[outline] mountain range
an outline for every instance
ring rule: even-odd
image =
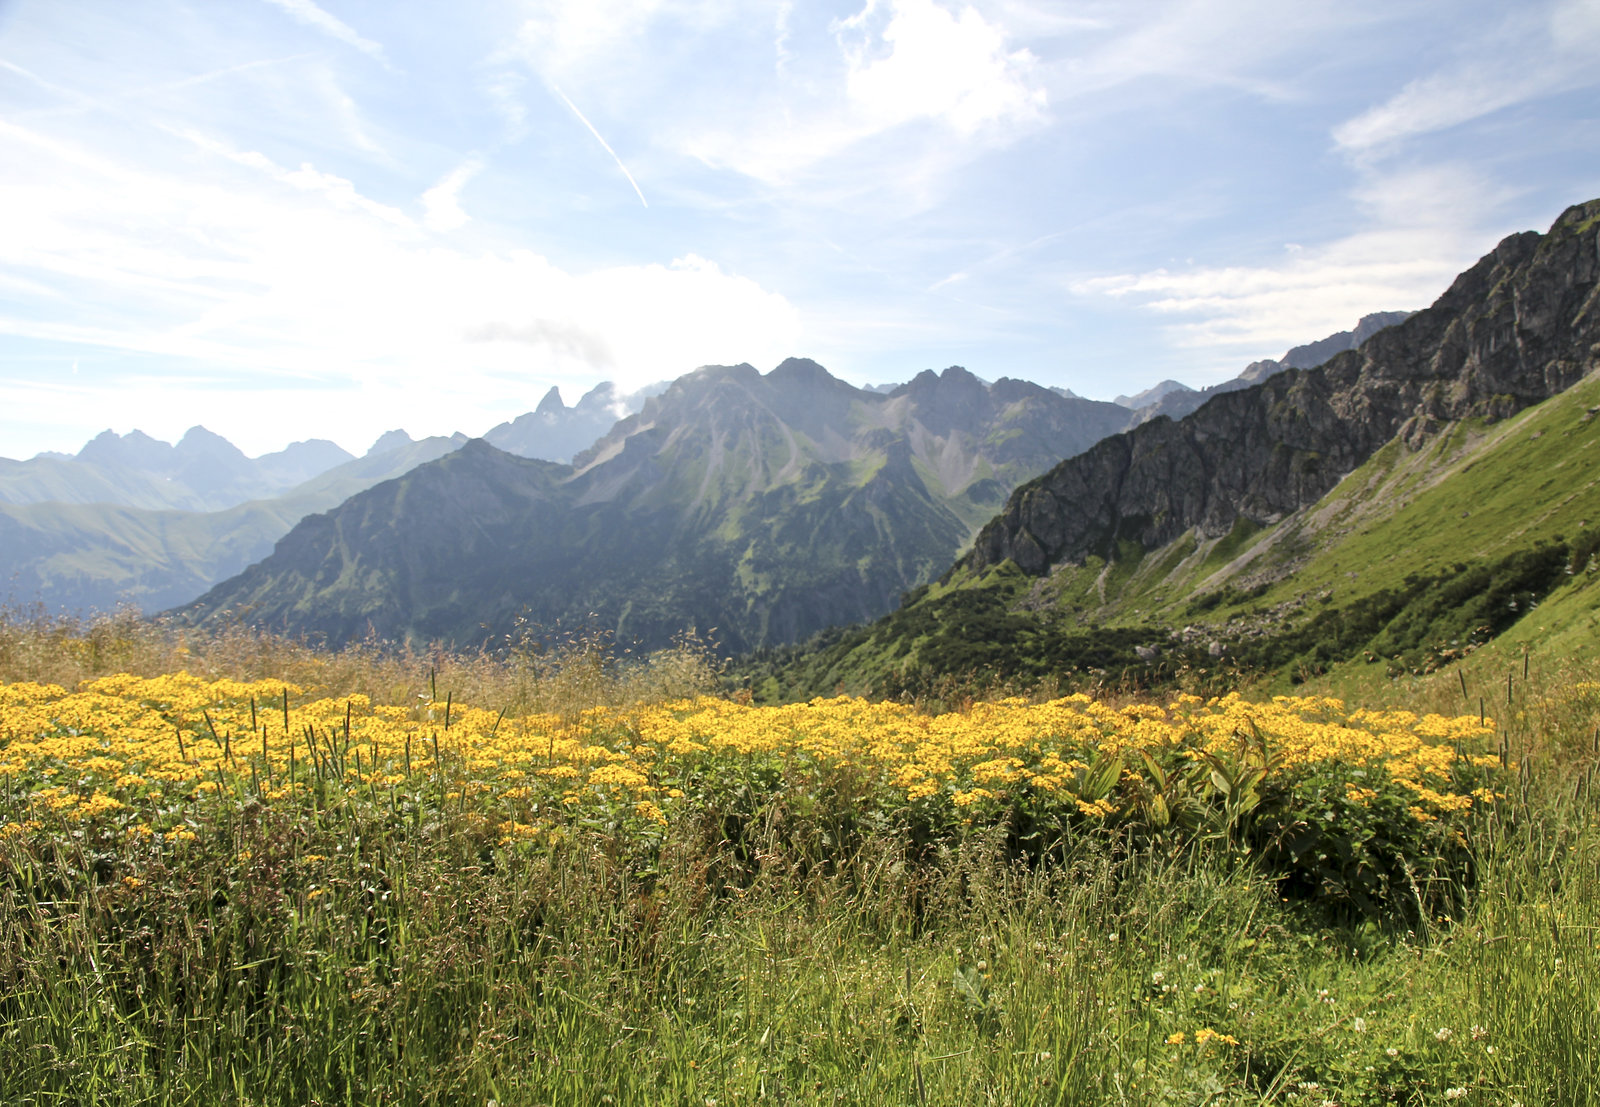
[[[793,640],[831,625],[873,618],[949,564],[1015,486],[1127,425],[1127,410],[1010,379],[986,385],[960,366],[923,374],[887,393],[852,387],[810,360],[792,358],[765,375],[748,365],[705,367],[678,379],[566,466],[515,457],[481,440],[299,523],[266,559],[202,596],[184,615],[201,622],[242,616],[272,627],[344,641],[371,633],[393,638],[468,643],[507,633],[522,619],[542,626],[596,624],[645,649],[663,644],[692,625],[734,650]]]
[[[123,436],[107,430],[88,442],[77,455],[47,453],[23,462],[0,458],[0,502],[13,504],[52,503],[101,503],[156,510],[218,511],[250,500],[273,497],[352,459],[352,455],[329,440],[296,441],[283,450],[252,459],[220,436],[196,425],[175,445],[157,440],[137,430]]]
[[[0,581],[12,600],[70,612],[103,611],[131,602],[149,613],[180,605],[271,553],[274,543],[305,515],[333,508],[354,494],[460,448],[469,439],[462,434],[413,440],[403,429],[385,432],[360,459],[325,439],[295,443],[284,450],[251,459],[225,439],[201,427],[191,428],[175,446],[136,430],[124,436],[106,430],[75,455],[48,453],[26,461],[0,460]],[[536,410],[488,433],[519,456],[565,458],[592,443],[653,389],[626,395],[604,382],[568,409],[553,388]]]
[[[927,689],[953,674],[1026,681],[1087,669],[1142,682],[1240,668],[1293,683],[1338,664],[1368,664],[1388,673],[1427,671],[1497,640],[1590,642],[1596,630],[1600,498],[1600,200],[1567,209],[1547,234],[1513,234],[1458,279],[1433,305],[1311,369],[1284,369],[1254,385],[1216,395],[1183,419],[1156,418],[1100,443],[1019,487],[950,571],[879,622],[767,661],[749,673],[761,692],[773,697],[849,688],[890,694]]]
[[[413,442],[402,433],[398,439],[387,435],[383,450],[334,466],[274,497],[246,501],[221,510],[192,511],[131,506],[115,502],[74,502],[0,503],[0,576],[14,601],[43,604],[47,610],[108,611],[128,602],[153,612],[182,603],[269,553],[274,543],[305,515],[335,506],[357,492],[459,448],[466,436],[435,437]]]
[[[894,387],[854,388],[807,359],[791,359],[765,375],[748,365],[704,367],[673,382],[620,422],[617,392],[603,385],[568,409],[553,388],[536,410],[469,441],[460,436],[412,444],[402,431],[286,492],[205,513],[51,502],[0,505],[0,545],[31,569],[40,595],[169,599],[196,623],[238,619],[338,643],[365,636],[465,644],[498,639],[526,626],[596,625],[645,650],[695,626],[737,652],[780,646],[830,628],[882,621],[827,636],[776,684],[906,687],[906,674],[1187,658],[1248,653],[1217,626],[1251,625],[1254,638],[1294,639],[1295,575],[1344,533],[1310,524],[1322,499],[1391,446],[1409,456],[1446,437],[1462,450],[1489,449],[1459,428],[1497,424],[1564,391],[1587,372],[1595,222],[1590,205],[1570,210],[1548,235],[1511,236],[1424,312],[1368,315],[1355,328],[1252,365],[1237,379],[1199,392],[1169,381],[1111,405],[1012,379],[986,383],[957,365]],[[74,464],[121,478],[122,495],[151,495],[140,482],[206,504],[339,460],[331,443],[306,443],[253,462],[198,427],[172,448],[140,436],[101,435],[77,458],[45,457],[0,488],[45,488],[48,468]],[[1357,515],[1388,519],[1391,486],[1374,476]],[[1197,610],[1205,626],[1167,643],[1151,628]],[[1268,594],[1285,596],[1270,619],[1249,604]],[[1475,455],[1466,469],[1494,470],[1499,456]],[[610,428],[585,449],[578,444],[603,423]],[[1548,585],[1523,574],[1529,596]]]

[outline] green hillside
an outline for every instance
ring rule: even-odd
[[[1495,642],[1497,656],[1524,649],[1569,657],[1593,642],[1600,596],[1596,583],[1600,522],[1600,377],[1591,376],[1567,391],[1499,423],[1467,422],[1446,427],[1414,449],[1394,440],[1312,505],[1264,528],[1242,521],[1221,538],[1200,539],[1192,532],[1149,552],[1129,542],[1110,558],[1092,556],[1036,579],[1008,563],[980,572],[960,568],[879,623],[816,642],[813,649],[763,655],[745,674],[767,698],[796,697],[845,689],[890,693],[933,689],[956,676],[981,682],[1044,680],[1221,683],[1254,676],[1284,687],[1317,677],[1321,686],[1434,671]]]

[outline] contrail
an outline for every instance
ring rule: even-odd
[[[550,87],[563,101],[611,156],[638,196],[643,206],[648,208],[648,204],[638,184],[621,159],[593,125],[578,108],[554,82],[550,82]]]

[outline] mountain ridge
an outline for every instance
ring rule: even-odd
[[[1600,337],[1600,310],[1595,303],[1596,242],[1583,236],[1600,214],[1600,200],[1567,209],[1545,237],[1530,231],[1510,236],[1454,282],[1435,304],[1313,370],[1288,369],[1246,389],[1218,395],[1183,420],[1157,419],[1105,441],[1016,490],[1002,513],[981,532],[959,568],[976,572],[1009,559],[1034,576],[1060,562],[1111,551],[1123,540],[1151,550],[1194,528],[1203,538],[1224,535],[1240,517],[1264,525],[1314,501],[1390,439],[1400,435],[1424,436],[1442,424],[1472,416],[1502,418],[1574,384],[1594,362],[1593,342]],[[1563,327],[1580,337],[1561,340]]]
[[[385,636],[466,641],[504,632],[522,616],[544,625],[595,618],[624,640],[659,645],[690,626],[715,627],[731,650],[793,639],[832,623],[870,619],[946,564],[1019,482],[1122,425],[1127,413],[1114,405],[1071,399],[1027,382],[982,383],[960,366],[923,374],[888,394],[854,388],[809,359],[790,358],[765,375],[748,364],[703,367],[675,380],[568,465],[529,470],[483,441],[304,522],[281,541],[272,556],[200,598],[186,617],[214,620],[224,611],[341,642],[372,628]],[[422,528],[459,536],[460,556],[445,558]],[[503,509],[509,501],[523,504],[522,516]]]

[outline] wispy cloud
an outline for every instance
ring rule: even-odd
[[[1327,203],[1344,209],[1344,231],[1326,239],[1285,243],[1281,255],[1240,264],[1221,261],[1102,275],[1070,282],[1073,295],[1138,305],[1162,318],[1166,341],[1209,361],[1216,377],[1236,371],[1242,358],[1259,357],[1349,326],[1370,311],[1424,307],[1504,232],[1508,209],[1529,184],[1500,182],[1480,147],[1452,157],[1418,140],[1540,98],[1600,83],[1600,0],[1564,0],[1525,5],[1487,20],[1465,12],[1444,59],[1385,100],[1335,124],[1329,133],[1336,193]],[[1179,80],[1225,82],[1268,102],[1294,103],[1312,90],[1274,77],[1262,60],[1289,57],[1317,37],[1349,33],[1326,21],[1337,9],[1317,3],[1297,7],[1291,16],[1242,22],[1259,0],[1229,0],[1219,8],[1181,0],[1163,7],[1166,17],[1101,45],[1069,79],[1081,90],[1124,82],[1136,75],[1166,74]],[[1370,22],[1378,36],[1400,33],[1383,23],[1419,15],[1389,6],[1355,5],[1353,18]],[[1223,57],[1208,64],[1208,52],[1219,44]],[[1199,15],[1217,16],[1205,27]]]
[[[353,28],[311,0],[266,0],[266,2],[281,9],[304,25],[311,27],[372,57],[387,67],[391,65],[381,44],[363,36]]]
[[[1410,81],[1393,97],[1340,124],[1332,133],[1337,146],[1346,153],[1363,154],[1422,135],[1454,127],[1521,103],[1572,90],[1600,85],[1600,0],[1570,0],[1546,12],[1536,7],[1520,10],[1492,26],[1464,49],[1463,56],[1442,69]]]
[[[1363,315],[1376,311],[1417,309],[1431,303],[1483,248],[1484,225],[1505,194],[1460,164],[1383,175],[1356,192],[1368,220],[1367,228],[1318,246],[1285,243],[1281,259],[1268,264],[1209,266],[1101,276],[1075,282],[1070,290],[1079,296],[1125,298],[1173,320],[1166,330],[1182,347],[1214,353],[1218,369],[1236,370],[1245,360],[1277,352],[1350,326]]]
[[[411,219],[397,208],[377,202],[360,193],[352,181],[337,175],[320,171],[311,163],[305,161],[295,170],[284,169],[260,152],[237,150],[220,141],[193,130],[176,132],[202,150],[255,170],[302,191],[322,193],[335,207],[360,211],[398,227],[407,228],[413,226]]]

